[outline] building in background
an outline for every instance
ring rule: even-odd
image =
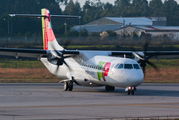
[[[139,36],[141,36],[143,32],[144,33],[149,34],[153,37],[159,36],[163,36],[165,35],[171,39],[173,40],[177,40],[178,42],[179,38],[179,26],[132,26],[131,25],[127,26],[121,27],[115,30],[112,31],[116,32],[119,35],[124,34],[129,35],[133,35],[131,34],[135,33]]]
[[[149,17],[151,18],[143,17],[104,17],[100,19],[99,19],[84,25],[79,26],[75,26],[71,29],[74,29],[78,31],[81,29],[85,29],[87,30],[89,34],[95,32],[100,32],[110,30],[114,31],[112,30],[114,30],[122,27],[128,25],[145,25],[150,26],[155,25],[162,26],[166,26],[166,17]]]
[[[165,26],[167,25],[167,21],[166,17],[102,17],[104,18],[99,19],[84,25],[78,26],[74,26],[72,29],[79,31],[83,29],[86,29],[88,32],[90,34],[94,32],[99,32],[111,30],[115,32],[119,35],[125,34],[129,35],[135,33],[139,36],[143,33],[141,32],[151,34],[151,36],[159,36],[166,35],[173,40],[179,40],[179,26]]]

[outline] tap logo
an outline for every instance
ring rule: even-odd
[[[97,64],[98,68],[98,73],[97,71],[98,80],[101,81],[101,80],[106,81],[105,77],[109,75],[108,74],[111,64],[110,62],[99,62],[98,66]]]

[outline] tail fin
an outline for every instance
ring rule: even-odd
[[[50,15],[50,11],[48,9],[44,8],[42,9],[41,10],[41,15],[35,14],[8,14],[12,17],[16,16],[25,17],[36,17],[40,18],[41,16],[42,20],[42,26],[43,40],[43,44],[44,50],[63,50],[64,48],[58,44],[57,40],[56,39],[53,31],[51,26],[51,22],[50,18],[52,17],[59,18],[80,18],[78,19],[82,18],[80,16],[76,16],[62,15]]]
[[[42,25],[43,41],[43,46],[44,50],[55,50],[53,49],[58,50],[63,50],[63,46],[62,48],[58,43],[56,39],[53,31],[51,25],[50,13],[48,9],[44,8],[45,9],[41,9],[41,14],[45,16],[48,16],[46,17],[42,17]]]

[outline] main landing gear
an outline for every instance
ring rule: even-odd
[[[115,87],[113,86],[105,86],[105,90],[108,91],[114,91],[115,89]]]
[[[128,87],[127,89],[126,87],[126,90],[128,93],[129,96],[130,94],[134,95],[134,91],[136,91],[136,87]]]
[[[72,91],[73,89],[73,81],[67,81],[69,82],[64,82],[64,91]]]
[[[75,81],[73,76],[72,75],[71,80],[67,81],[64,81],[64,91],[72,91],[73,89],[73,82]]]

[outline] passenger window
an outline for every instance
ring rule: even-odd
[[[118,69],[122,69],[123,68],[123,64],[120,64],[118,67]]]
[[[133,64],[135,70],[136,69],[140,69],[139,65],[137,64]]]
[[[133,69],[132,64],[124,64],[124,68],[127,69]]]

